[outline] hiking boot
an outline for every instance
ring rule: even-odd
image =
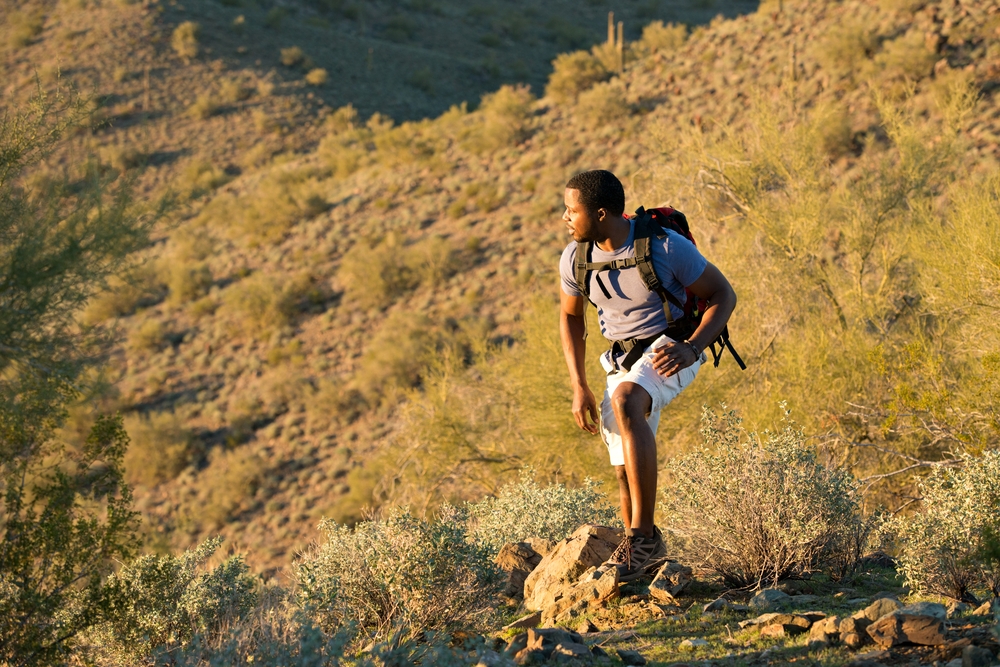
[[[666,547],[659,529],[654,527],[654,537],[648,537],[638,532],[630,536],[626,535],[610,557],[598,568],[605,571],[613,567],[618,568],[618,581],[625,582],[634,580],[648,573],[663,563],[666,559]]]

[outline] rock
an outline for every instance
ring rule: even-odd
[[[476,665],[476,667],[500,667],[508,662],[498,653],[491,650],[486,650],[479,657],[479,661]]]
[[[826,618],[814,622],[809,631],[809,643],[818,642],[825,646],[833,644],[839,639],[839,632],[838,630],[839,618],[837,616]]]
[[[868,604],[870,600],[864,597],[857,598],[851,598],[846,600],[845,603],[849,606],[857,606],[863,604]]]
[[[717,598],[716,600],[704,605],[702,609],[703,613],[716,612],[723,611],[728,609],[733,605],[730,601],[724,598]]]
[[[945,663],[945,667],[962,667],[962,662],[963,664],[962,658],[957,658]]]
[[[541,555],[535,551],[529,543],[523,542],[519,543],[510,543],[503,546],[494,561],[507,576],[504,590],[504,594],[515,599],[521,599],[524,594],[524,583],[526,578],[542,559]]]
[[[549,540],[537,537],[530,537],[524,540],[524,543],[528,544],[531,548],[543,558],[551,552],[554,546],[553,542]]]
[[[587,634],[597,632],[598,628],[589,620],[584,620],[577,626],[576,631],[580,634]]]
[[[966,603],[958,601],[951,601],[947,607],[947,615],[949,619],[969,613],[971,607]]]
[[[876,650],[856,655],[853,660],[848,663],[848,667],[872,667],[883,664],[879,661],[890,659],[890,652],[883,650]]]
[[[551,659],[558,661],[562,659],[570,660],[575,659],[589,659],[592,655],[590,649],[584,644],[576,642],[559,643],[553,650],[551,655]]]
[[[991,616],[995,615],[994,613],[998,606],[998,598],[993,599],[985,602],[971,613],[976,616]]]
[[[505,630],[537,627],[541,622],[541,612],[534,612],[516,620],[502,628]]]
[[[525,651],[537,652],[543,660],[548,659],[559,646],[568,646],[574,644],[583,644],[582,639],[579,634],[567,631],[561,628],[549,628],[545,629],[528,629]]]
[[[674,561],[669,561],[660,568],[649,587],[650,596],[663,603],[674,604],[675,599],[692,580],[692,569]]]
[[[708,641],[700,638],[694,639],[689,639],[682,641],[679,645],[679,650],[694,650],[697,648],[708,646]]]
[[[929,616],[942,620],[947,620],[948,616],[947,610],[942,604],[930,602],[922,601],[902,607],[899,611],[905,614],[918,616],[922,615]]]
[[[854,633],[863,634],[871,623],[866,617],[862,616],[858,617],[853,616],[840,620],[837,630],[842,636],[846,634]]]
[[[772,622],[772,620],[783,614],[772,612],[770,613],[763,614],[753,619],[749,619],[739,622],[738,624],[741,629],[751,626],[762,625],[766,625]]]
[[[511,639],[503,653],[507,657],[512,658],[518,654],[521,651],[527,647],[527,633],[520,633],[511,638]]]
[[[564,587],[573,584],[588,568],[598,566],[606,560],[618,545],[621,535],[620,531],[608,527],[592,525],[583,525],[568,538],[557,543],[525,579],[524,590],[524,604],[531,611],[541,610],[551,606]]]
[[[762,627],[760,632],[761,636],[774,637],[782,637],[798,635],[806,632],[807,628],[800,625],[790,624],[772,624]]]
[[[962,652],[962,667],[989,667],[994,664],[995,660],[993,653],[987,649],[971,645],[964,648]]]
[[[860,648],[865,643],[863,638],[858,632],[851,632],[849,633],[841,633],[840,638],[841,642],[853,650]]]
[[[624,665],[637,666],[647,665],[647,661],[638,651],[617,649],[616,652]]]
[[[602,647],[598,645],[591,646],[591,654],[596,657],[603,657],[607,656],[607,654]]]
[[[809,594],[790,595],[790,603],[796,607],[800,607],[814,603],[819,599],[820,596]]]
[[[668,616],[674,616],[683,612],[684,611],[680,607],[676,605],[662,604],[650,602],[649,607],[655,618],[664,618]]]
[[[543,664],[546,660],[546,656],[539,650],[525,648],[517,653],[514,657],[514,663],[521,666],[530,665],[538,665]]]
[[[617,597],[619,592],[617,567],[605,571],[595,570],[591,572],[575,585],[565,587],[556,595],[551,604],[542,611],[542,622],[546,624],[563,623],[571,620],[590,610],[603,606],[608,601]]]
[[[873,623],[867,629],[867,634],[882,647],[889,647],[909,643],[921,645],[940,645],[945,643],[944,626],[941,619],[930,616],[913,615],[894,612],[883,616]]]
[[[875,621],[887,614],[897,611],[903,607],[902,603],[893,598],[883,597],[876,600],[863,610],[865,619],[866,618],[870,621]]]
[[[781,608],[788,606],[791,602],[791,596],[777,589],[764,589],[755,595],[749,602],[749,608],[764,611]]]

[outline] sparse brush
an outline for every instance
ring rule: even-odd
[[[302,63],[305,58],[305,56],[301,48],[297,46],[280,49],[280,62],[287,67],[293,67]]]
[[[559,55],[553,62],[553,71],[549,78],[545,91],[546,95],[558,103],[572,102],[582,92],[589,89],[596,83],[607,80],[612,75],[603,64],[593,55],[586,51],[578,51]]]
[[[128,482],[150,488],[173,479],[186,467],[197,462],[203,453],[201,445],[179,417],[173,413],[160,412],[144,416],[129,416],[125,421],[125,427],[130,436],[131,442],[124,458]]]
[[[630,115],[631,110],[624,98],[625,92],[622,86],[613,82],[597,83],[590,89],[580,94],[577,101],[576,114],[590,129],[598,129],[607,125],[617,123]]]
[[[170,301],[175,305],[181,305],[204,296],[213,283],[212,271],[205,262],[185,263],[176,259],[169,263],[169,277],[167,282],[170,295]]]
[[[529,133],[531,108],[534,98],[527,86],[513,86],[505,85],[494,93],[483,96],[479,111],[482,125],[466,140],[465,145],[475,152],[482,153],[516,145],[526,139]]]
[[[265,462],[255,454],[237,449],[216,449],[211,452],[207,466],[199,472],[199,497],[190,498],[184,507],[180,508],[180,515],[193,525],[208,531],[217,530],[232,520],[233,516],[248,509],[267,469]]]
[[[288,323],[294,312],[292,296],[275,278],[261,274],[256,274],[229,287],[223,293],[223,309],[237,330],[252,338],[258,337]]]
[[[159,349],[165,342],[166,331],[160,322],[156,320],[150,319],[145,321],[130,333],[128,340],[128,345],[132,350],[139,351],[147,351]]]
[[[315,68],[306,73],[305,80],[309,85],[316,86],[321,86],[327,83],[329,77],[326,70],[322,68]]]
[[[687,38],[687,27],[682,24],[669,23],[665,25],[662,21],[655,21],[648,24],[643,28],[641,40],[637,46],[647,49],[652,52],[661,52],[672,54],[684,46]]]
[[[230,78],[223,80],[220,86],[220,95],[223,101],[230,104],[234,104],[245,100],[251,96],[251,89],[243,85],[241,81],[237,79]]]
[[[190,21],[185,21],[177,26],[172,33],[171,41],[171,45],[176,54],[185,61],[189,61],[197,57],[199,50],[199,43],[198,39],[200,32],[200,24]]]
[[[193,118],[203,120],[208,118],[215,114],[220,109],[220,104],[211,93],[203,93],[197,97],[196,101],[188,107],[188,114]]]
[[[44,17],[37,13],[25,10],[12,12],[8,17],[9,25],[8,41],[12,49],[19,49],[28,46],[42,31],[44,24]]]

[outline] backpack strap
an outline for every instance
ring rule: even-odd
[[[634,242],[636,264],[643,282],[649,290],[659,295],[663,303],[668,325],[675,321],[670,308],[670,303],[685,313],[685,306],[677,298],[664,287],[656,274],[652,259],[651,246],[651,238],[655,235],[659,236],[651,223],[649,214],[641,208],[636,212]]]
[[[583,293],[589,300],[590,292],[587,280],[588,266],[590,262],[592,250],[592,242],[581,241],[577,242],[575,259],[574,276],[579,291]]]

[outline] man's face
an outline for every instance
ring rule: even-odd
[[[563,217],[567,227],[576,242],[597,241],[597,219],[593,212],[587,210],[580,200],[580,192],[576,189],[566,188],[564,194],[565,211]]]

